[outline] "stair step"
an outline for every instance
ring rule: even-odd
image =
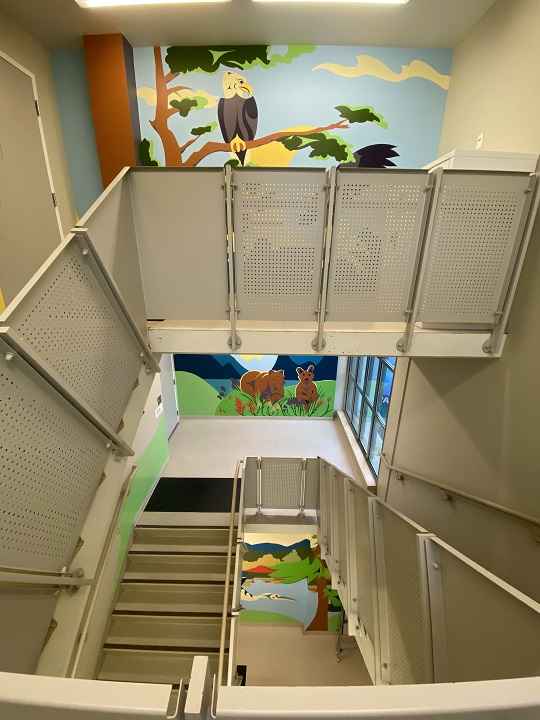
[[[106,642],[107,647],[115,645],[157,648],[161,647],[176,648],[187,648],[198,651],[219,650],[220,644],[222,621],[221,617],[184,617],[117,615],[113,615],[110,629]],[[227,624],[226,642],[228,643],[229,637],[230,620]]]
[[[130,682],[165,683],[169,684],[188,683],[191,675],[191,670],[194,656],[199,653],[176,651],[140,650],[109,648],[104,648],[101,667],[98,676],[99,680]],[[205,653],[209,658],[211,673],[217,673],[219,653]],[[224,672],[228,663],[228,654],[225,654]]]
[[[159,583],[121,583],[115,613],[122,612],[128,612],[154,614],[165,613],[182,615],[221,615],[223,607],[224,588],[220,585],[193,584],[187,585]],[[232,595],[232,587],[230,587],[229,595],[230,599]]]
[[[130,552],[135,553],[139,552],[194,553],[203,553],[226,554],[228,548],[229,528],[199,527],[136,527]],[[233,549],[236,542],[236,529],[233,538]]]
[[[129,552],[124,576],[124,581],[133,581],[149,580],[165,582],[169,581],[190,582],[225,582],[226,562],[226,556],[220,555],[203,555],[147,554],[139,554]]]

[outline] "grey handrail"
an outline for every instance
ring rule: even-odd
[[[231,512],[229,528],[228,548],[225,579],[224,598],[223,603],[221,632],[217,679],[215,685],[219,686],[222,682],[226,636],[230,578],[232,559],[232,549],[234,533],[234,527],[236,508],[236,499],[239,474],[244,461],[238,460],[236,466],[232,489]],[[215,686],[214,692],[217,690]]]
[[[15,571],[13,572],[0,571],[0,585],[17,586],[23,586],[27,589],[42,589],[46,587],[56,588],[61,587],[72,587],[91,586],[94,582],[94,578],[87,578],[68,575],[57,575],[35,574]]]
[[[528,515],[491,501],[487,500],[466,492],[436,481],[409,470],[392,465],[387,459],[384,453],[379,454],[384,464],[388,469],[401,475],[411,477],[419,481],[442,490],[452,495],[462,497],[468,500],[503,513],[507,515],[534,525],[540,527],[540,518]]]
[[[98,563],[98,567],[96,573],[96,579],[87,601],[84,620],[78,640],[69,675],[70,678],[75,678],[76,673],[88,631],[92,615],[99,591],[109,556],[113,545],[113,541],[116,535],[120,518],[130,491],[132,481],[139,468],[139,464],[134,464],[122,488],[112,520],[109,529],[108,535],[105,542],[103,551]]]

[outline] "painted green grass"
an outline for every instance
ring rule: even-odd
[[[231,390],[218,404],[214,414],[221,416],[257,416],[280,417],[332,417],[336,382],[332,380],[315,381],[318,392],[318,400],[307,409],[303,406],[294,404],[295,398],[295,385],[284,387],[284,398],[273,404],[268,400],[256,399],[239,388]]]
[[[295,624],[302,626],[301,622],[291,617],[277,613],[259,610],[243,610],[239,615],[240,622],[265,623]]]
[[[215,388],[203,379],[191,373],[183,371],[176,371],[176,384],[178,399],[179,412],[180,416],[186,416],[195,415],[202,416],[218,414],[216,409],[219,402]]]
[[[119,558],[117,574],[117,582],[126,551],[129,538],[134,520],[141,508],[160,472],[168,458],[169,452],[165,420],[162,416],[154,435],[147,448],[136,462],[139,467],[132,481],[130,490],[119,523],[120,543]]]

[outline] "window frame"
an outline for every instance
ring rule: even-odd
[[[369,456],[373,450],[376,435],[375,430],[378,422],[383,431],[383,443],[386,430],[388,414],[383,418],[377,410],[382,396],[382,391],[387,382],[383,383],[383,376],[387,377],[386,371],[391,375],[391,388],[388,397],[388,408],[389,408],[395,377],[395,357],[367,356],[350,356],[347,360],[344,412],[354,436],[373,476],[377,480],[380,469],[380,462],[376,470]],[[371,422],[368,440],[365,447],[360,437],[365,404],[371,412]],[[375,381],[375,390],[372,402],[368,396],[368,382],[371,369],[376,361],[379,361]],[[357,395],[361,396],[358,417],[358,429],[354,424],[354,409],[357,399]],[[350,406],[350,415],[347,407],[347,400],[351,386],[353,388]],[[358,380],[358,369],[363,369],[363,375],[361,385]]]

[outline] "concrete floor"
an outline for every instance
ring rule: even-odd
[[[355,640],[349,637],[343,637],[343,649],[340,662],[336,661],[335,649],[336,633],[304,633],[301,625],[273,625],[241,623],[238,630],[237,664],[247,665],[247,686],[344,686],[373,685]]]
[[[170,458],[162,475],[172,477],[233,477],[237,460],[249,456],[322,457],[355,479],[361,480],[361,474],[349,444],[340,428],[340,422],[328,419],[263,418],[206,418],[184,417],[169,439]]]

